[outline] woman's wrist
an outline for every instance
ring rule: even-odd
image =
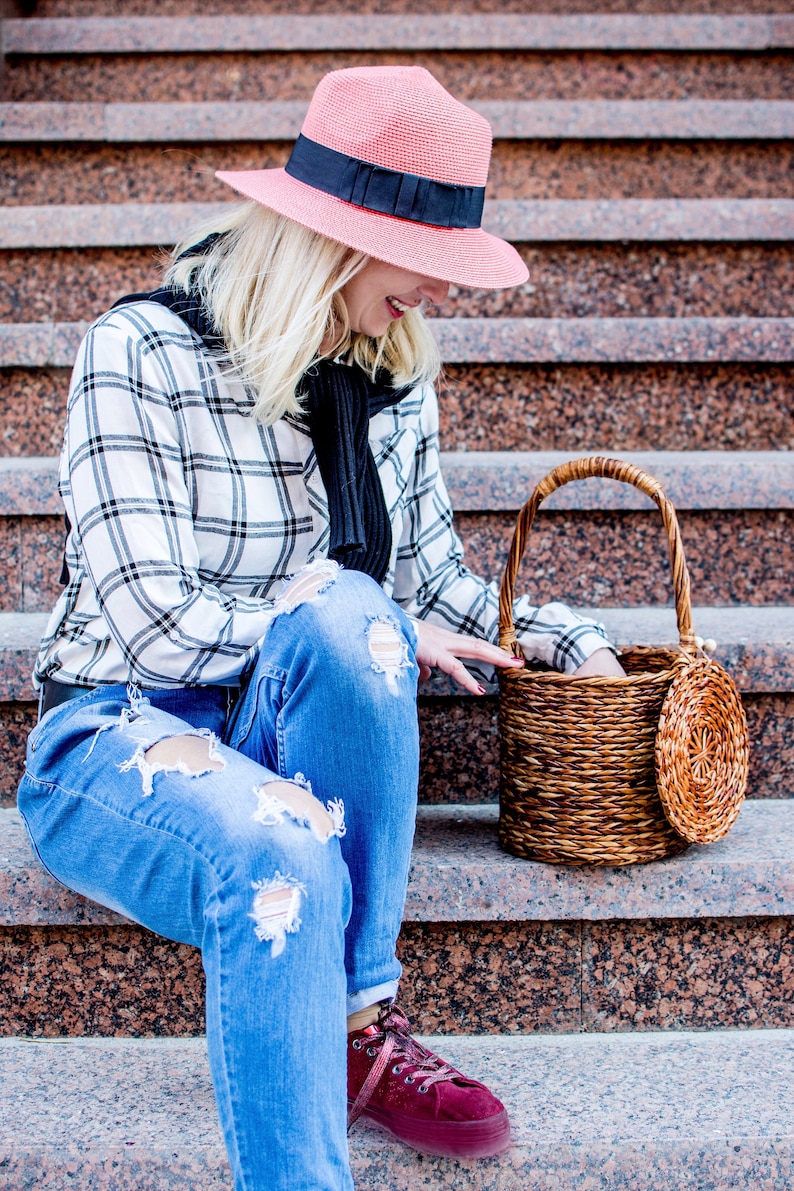
[[[625,676],[625,671],[612,649],[607,647],[603,647],[596,650],[573,672],[572,677],[613,676]]]

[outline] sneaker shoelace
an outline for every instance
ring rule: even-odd
[[[407,1067],[413,1068],[404,1081],[409,1084],[422,1080],[416,1091],[426,1094],[432,1085],[458,1077],[462,1078],[459,1072],[422,1046],[411,1035],[409,1022],[399,1010],[390,1007],[377,1019],[378,1032],[353,1041],[352,1046],[359,1051],[365,1046],[370,1057],[377,1057],[348,1113],[348,1130],[358,1118],[366,1107],[387,1067],[396,1059],[393,1074],[398,1075]]]

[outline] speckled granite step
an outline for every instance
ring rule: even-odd
[[[497,100],[678,100],[694,97],[710,100],[792,99],[788,50],[774,47],[748,52],[673,47],[653,52],[632,46],[607,49],[591,44],[589,48],[445,48],[411,47],[409,58],[403,51],[384,50],[430,71],[450,92],[465,102]],[[333,67],[378,64],[384,60],[383,49],[252,49],[243,46],[226,50],[213,48],[58,55],[56,71],[48,54],[7,56],[5,101],[124,102],[183,101],[306,100],[325,71]],[[411,18],[398,18],[390,1],[390,12],[374,19],[375,28],[388,27],[390,17],[403,25],[402,38],[410,38]],[[532,20],[520,22],[530,36],[550,18],[535,13]],[[335,21],[344,38],[346,21],[324,10],[317,16]],[[488,21],[487,15],[468,13],[468,20]],[[232,4],[229,25],[242,10]],[[207,29],[200,20],[192,20],[188,27]],[[156,16],[145,28],[158,24]]]
[[[677,507],[696,601],[709,605],[769,605],[790,599],[794,564],[794,453],[722,451],[694,452],[620,452],[660,480]],[[572,604],[595,603],[622,607],[672,601],[667,547],[661,536],[661,521],[652,503],[634,488],[602,480],[568,485],[551,497],[542,510],[529,541],[523,574],[537,604],[556,598]],[[64,532],[62,510],[56,494],[56,461],[51,458],[12,456],[0,459],[0,612],[48,612],[58,599]],[[573,455],[569,452],[502,452],[468,451],[444,453],[444,469],[468,566],[484,577],[500,579],[515,525],[515,514],[540,478]],[[620,558],[620,566],[603,564],[609,558]]]
[[[613,50],[761,51],[794,48],[794,18],[784,15],[639,14],[635,15],[592,13],[578,15],[534,14],[531,21],[519,14],[467,13],[420,15],[320,13],[312,15],[268,15],[183,17],[92,17],[51,19],[5,20],[3,31],[3,52],[8,55],[60,55],[189,52],[371,50]]]
[[[515,101],[472,101],[470,105],[490,121],[495,140],[587,140],[702,141],[790,140],[794,135],[794,102],[786,100],[593,100],[582,102],[561,100]],[[118,143],[245,141],[290,141],[298,135],[308,104],[289,100],[268,102],[126,103],[74,103],[48,102],[0,104],[0,143],[71,142]]]
[[[578,319],[494,318],[445,318],[428,320],[446,363],[708,363],[747,362],[790,363],[794,360],[794,318],[586,318]],[[0,324],[0,368],[71,367],[88,323],[38,323]]]
[[[752,745],[752,763],[748,795],[752,798],[788,798],[791,792],[790,776],[794,765],[794,614],[790,608],[761,609],[697,608],[694,615],[697,631],[718,641],[718,658],[731,669],[741,689]],[[420,800],[429,804],[494,802],[498,796],[499,756],[496,698],[472,698],[441,675],[421,685],[419,704],[421,740]],[[27,735],[35,722],[36,713],[30,677],[38,641],[46,622],[46,614],[0,614],[0,806],[14,806],[23,764]],[[624,643],[673,643],[676,635],[673,610],[661,608],[595,610],[615,640]]]
[[[527,362],[672,362],[751,361],[786,362],[794,357],[794,320],[783,318],[653,318],[532,319],[528,318],[478,319],[432,319],[432,327],[445,362]]]
[[[736,826],[723,841],[651,865],[586,870],[524,862],[499,850],[496,841],[496,806],[449,806],[420,808],[405,914],[406,921],[523,921],[774,916],[794,914],[794,798],[777,802],[746,802]],[[74,922],[70,906],[74,902],[78,921],[93,921],[84,901],[64,892],[33,862],[14,809],[2,811],[10,864],[4,875],[14,877],[6,887],[0,923],[65,924]],[[120,921],[100,907],[98,921]],[[27,891],[32,890],[32,905],[24,909]]]
[[[394,9],[377,15],[320,11],[311,16],[243,12],[232,4],[227,16],[102,18],[21,21],[6,25],[7,58],[6,99],[13,101],[218,101],[306,99],[323,72],[333,66],[378,64],[385,54],[410,55],[411,64],[428,67],[451,92],[463,100],[592,100],[605,99],[673,100],[697,96],[712,100],[791,99],[785,42],[790,39],[791,17],[589,13],[578,16],[536,13],[530,21],[517,13],[398,14]],[[58,55],[58,71],[52,71],[52,52]]]
[[[758,452],[726,451],[682,452],[612,452],[605,449],[586,452],[625,459],[656,478],[678,510],[745,508],[794,508],[794,453],[780,451]],[[467,451],[442,453],[443,470],[454,508],[461,511],[514,511],[520,508],[534,487],[548,472],[572,458],[567,452],[541,451]],[[544,509],[585,511],[652,508],[652,501],[630,485],[601,479],[574,482],[552,494],[544,503]],[[0,513],[3,490],[0,486]]]
[[[794,613],[791,608],[695,608],[694,623],[699,634],[717,640],[717,658],[730,669],[741,690],[754,748],[749,792],[751,797],[788,798],[789,778],[794,759]],[[422,736],[421,798],[430,803],[494,801],[498,786],[498,745],[495,698],[474,699],[439,674],[421,686],[419,711]],[[0,805],[12,805],[23,762],[26,736],[36,719],[30,676],[38,642],[46,623],[45,613],[1,613],[0,618],[0,719],[3,729],[0,775]],[[617,644],[647,643],[668,644],[676,642],[675,618],[670,608],[590,609],[590,614],[600,618]]]
[[[391,1191],[424,1187],[508,1191],[531,1187],[543,1191],[669,1191],[722,1191],[729,1187],[784,1189],[794,1180],[794,1132],[789,1097],[794,1076],[794,1030],[747,1032],[515,1038],[432,1038],[429,1044],[462,1069],[485,1080],[510,1108],[514,1145],[500,1157],[473,1164],[420,1156],[364,1125],[355,1126],[349,1141],[356,1186]],[[79,1184],[81,1191],[131,1191],[154,1185],[174,1191],[207,1191],[231,1186],[213,1099],[203,1040],[78,1040],[54,1043],[7,1039],[0,1043],[4,1109],[0,1123],[0,1169],[8,1187],[64,1191]]]
[[[498,809],[491,805],[420,807],[404,917],[407,922],[601,921],[618,919],[779,917],[794,915],[794,799],[747,801],[733,830],[722,840],[649,865],[614,868],[582,868],[541,864],[512,857],[498,848],[496,833]],[[123,923],[126,919],[63,888],[35,861],[16,808],[0,809],[0,926],[109,925]]]
[[[408,904],[397,950],[403,965],[401,1000],[418,1028],[427,1032],[513,1034],[781,1027],[794,1026],[791,992],[794,957],[791,826],[793,802],[747,804],[736,828],[723,843],[640,869],[581,871],[517,861],[496,850],[496,807],[421,808]],[[7,921],[0,923],[0,1035],[192,1036],[203,1032],[204,980],[199,952],[148,932],[55,885],[34,861],[15,811],[0,811],[0,889]]]
[[[440,391],[440,435],[444,449],[483,450],[525,450],[530,443],[535,449],[565,450],[571,457],[588,452],[593,445],[612,444],[613,451],[644,450],[786,450],[794,447],[794,406],[791,401],[793,364],[736,363],[680,364],[673,362],[620,364],[621,363],[446,364]],[[69,368],[6,366],[0,384],[0,449],[6,456],[55,455],[60,451],[69,381]]]
[[[534,319],[662,318],[666,319],[789,318],[794,314],[794,243],[573,243],[518,244],[531,282],[506,292],[487,292],[453,287],[441,311],[443,318]],[[103,314],[123,294],[147,292],[161,283],[163,257],[161,250],[147,247],[121,248],[67,248],[38,251],[15,249],[2,254],[3,285],[0,291],[0,323],[89,321]]]
[[[711,200],[716,193],[738,199],[790,198],[794,141],[676,140],[496,140],[488,192],[499,199],[577,200],[682,198]],[[187,150],[174,141],[175,152],[163,152],[163,141],[131,144],[64,140],[7,143],[3,151],[4,189],[7,203],[56,204],[229,200],[229,188],[214,177],[214,170],[283,167],[289,155],[289,142],[216,141],[191,142]]]
[[[490,200],[485,207],[483,226],[492,233],[517,242],[553,242],[557,241],[710,242],[787,241],[794,239],[794,199],[692,199],[575,201]],[[0,228],[0,249],[41,249],[152,246],[176,243],[193,225],[224,213],[227,203],[128,203],[5,207]]]
[[[717,641],[716,659],[729,669],[740,691],[751,693],[787,692],[794,689],[794,606],[759,607],[693,607],[693,622],[699,635]],[[0,613],[0,702],[30,701],[34,696],[30,677],[39,641],[47,622],[46,614]],[[597,617],[605,626],[611,638],[619,648],[634,644],[673,645],[678,641],[673,608],[582,608],[583,615]],[[420,695],[457,695],[459,691],[446,676],[440,674],[420,686]]]
[[[520,580],[521,589],[529,589],[536,606],[550,600],[624,608],[653,603],[672,604],[668,550],[658,513],[649,509],[542,510],[531,535]],[[719,507],[680,511],[679,517],[693,589],[699,605],[757,607],[790,600],[794,570],[794,510],[775,506],[725,507],[731,497],[723,492]],[[0,518],[0,612],[49,612],[59,596],[64,534],[62,515],[11,515]],[[500,581],[515,526],[515,512],[487,511],[475,508],[456,512],[456,526],[464,548],[467,565],[487,579]]]
[[[586,452],[617,457],[634,464],[656,478],[678,510],[794,509],[794,451],[611,452],[606,449]],[[571,459],[570,453],[558,451],[463,451],[442,453],[442,464],[447,487],[455,511],[518,511],[539,480],[556,467]],[[0,457],[0,516],[25,516],[60,515],[63,507],[57,493],[58,459],[50,456]],[[598,478],[569,484],[551,495],[542,507],[557,511],[652,510],[654,503],[631,485]]]

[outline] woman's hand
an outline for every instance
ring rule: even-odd
[[[625,671],[612,650],[604,648],[595,651],[570,677],[612,676],[625,676]]]
[[[524,663],[522,658],[515,658],[502,649],[483,640],[467,635],[455,633],[425,621],[414,620],[413,625],[418,638],[416,657],[420,667],[420,679],[428,679],[433,668],[437,668],[448,674],[473,694],[485,694],[484,689],[468,671],[461,661],[461,657],[489,663],[498,667],[511,667],[520,668]]]

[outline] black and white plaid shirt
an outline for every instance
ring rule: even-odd
[[[70,578],[51,616],[37,662],[36,680],[55,676],[61,682],[91,684],[134,681],[148,687],[233,683],[262,646],[282,581],[308,562],[326,557],[329,537],[327,501],[305,418],[289,416],[266,428],[253,420],[251,396],[180,318],[160,305],[142,301],[107,313],[92,326],[79,352],[72,381],[59,486],[72,528],[66,547]],[[392,524],[394,546],[384,588],[409,615],[495,641],[498,633],[498,589],[465,569],[439,464],[437,402],[432,386],[420,386],[399,404],[371,419],[370,439]],[[524,597],[516,603],[517,626],[524,652],[569,673],[605,641],[604,631],[557,602],[534,609]]]

